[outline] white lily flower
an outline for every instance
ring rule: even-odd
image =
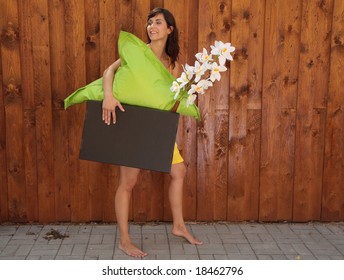
[[[220,65],[224,65],[227,59],[228,60],[233,60],[233,58],[231,54],[235,49],[235,47],[231,46],[231,43],[224,43],[220,41],[215,41],[215,46],[211,46],[211,54],[220,56],[219,57],[219,59]]]
[[[194,104],[194,102],[197,96],[194,94],[190,94],[192,95],[189,95],[186,101],[186,107],[188,107],[193,104]]]
[[[200,80],[198,84],[205,90],[206,90],[210,87],[213,86],[213,82],[209,80]]]
[[[216,80],[220,81],[221,77],[220,72],[223,72],[227,70],[227,68],[223,65],[218,65],[215,61],[211,66],[211,72],[210,79],[213,83]]]
[[[180,83],[180,87],[182,88],[191,80],[189,80],[187,75],[184,71],[181,76],[177,79],[177,83],[178,82]]]
[[[204,63],[210,63],[212,61],[212,57],[211,53],[210,56],[205,48],[203,48],[203,52],[199,53],[198,52],[195,56],[199,62]]]
[[[200,64],[197,60],[195,63],[194,70],[195,76],[196,74],[195,82],[198,82],[207,69],[205,64]]]
[[[212,86],[215,81],[220,81],[221,77],[220,73],[227,70],[226,65],[225,67],[226,60],[233,60],[231,53],[236,49],[229,43],[224,43],[220,41],[215,41],[214,46],[211,46],[211,51],[208,55],[208,51],[203,47],[203,51],[195,55],[196,59],[194,66],[191,66],[187,64],[183,65],[183,72],[179,78],[175,81],[173,83],[170,90],[175,93],[174,99],[180,101],[185,98],[186,100],[186,106],[188,107],[194,103],[197,97],[197,94],[204,94],[207,89]]]
[[[170,89],[171,91],[175,93],[174,99],[177,99],[178,96],[180,91],[180,86],[178,82],[177,81],[173,81],[172,85]]]
[[[197,92],[197,93],[204,94],[204,91],[214,84],[211,81],[207,80],[201,80],[195,85],[196,84],[192,84],[190,90],[188,92],[189,95],[191,95]]]
[[[194,75],[194,67],[187,64],[184,67],[183,65],[183,69],[186,74],[189,81],[191,80]]]

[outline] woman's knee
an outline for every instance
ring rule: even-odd
[[[184,163],[182,162],[183,163],[173,164],[171,170],[170,175],[172,179],[184,179],[184,178],[186,175],[186,168]]]
[[[120,179],[119,183],[120,187],[123,187],[128,190],[132,190],[132,188],[136,185],[139,173],[139,169],[126,167],[121,167],[120,172]]]

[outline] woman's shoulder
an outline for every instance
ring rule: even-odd
[[[170,65],[171,73],[175,78],[177,78],[181,75],[182,71],[182,69],[181,65],[177,60],[174,65],[174,67],[172,64]]]

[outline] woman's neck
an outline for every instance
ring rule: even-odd
[[[166,42],[164,43],[160,41],[151,41],[149,45],[153,52],[157,57],[159,59],[162,61],[163,61],[169,58],[168,57],[165,51]]]

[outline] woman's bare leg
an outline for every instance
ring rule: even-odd
[[[171,181],[169,189],[169,199],[171,207],[173,219],[173,224],[172,233],[177,236],[184,237],[188,242],[192,244],[197,245],[203,244],[203,242],[198,240],[190,233],[186,227],[183,217],[183,186],[184,178],[186,173],[186,169],[184,163],[180,163],[176,164],[173,164],[171,170]]]
[[[119,248],[128,255],[134,257],[143,257],[147,255],[147,254],[134,245],[131,240],[129,234],[129,230],[128,221],[130,200],[132,192],[137,180],[140,170],[136,168],[126,167],[120,166],[120,176],[119,185],[116,193],[115,200],[115,206],[117,221],[119,227],[120,233],[120,237]]]

